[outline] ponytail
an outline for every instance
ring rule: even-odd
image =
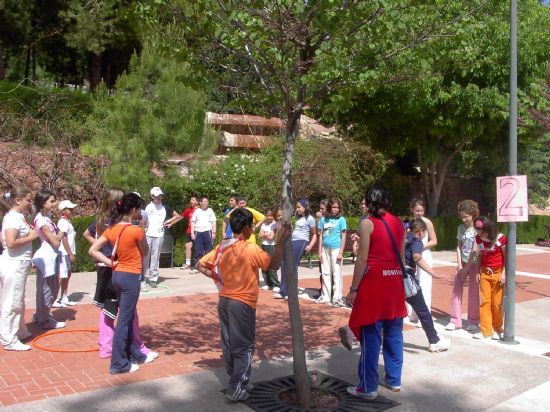
[[[119,222],[124,216],[128,216],[133,209],[141,209],[142,201],[141,197],[135,193],[131,192],[124,195],[121,199],[115,202],[116,213],[115,211],[114,221]]]
[[[368,189],[365,194],[365,199],[369,213],[376,217],[380,217],[382,210],[386,211],[390,205],[390,200],[389,195],[387,190],[381,183],[376,183]]]

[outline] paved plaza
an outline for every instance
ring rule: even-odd
[[[216,288],[210,279],[175,268],[162,270],[159,288],[142,294],[138,306],[142,335],[147,345],[161,354],[157,360],[132,374],[112,375],[108,373],[109,360],[99,359],[97,351],[69,353],[33,349],[27,353],[0,351],[0,405],[4,411],[202,411],[249,411],[245,405],[227,403],[221,391],[227,384],[220,351]],[[455,252],[434,252],[434,267],[447,278],[433,281],[433,311],[439,332],[453,342],[448,352],[433,355],[427,351],[427,341],[423,331],[411,325],[405,325],[405,360],[401,393],[393,393],[381,388],[381,394],[400,403],[396,411],[550,411],[550,401],[550,251],[530,245],[522,245],[518,247],[517,271],[516,338],[520,345],[508,345],[493,341],[476,341],[464,330],[449,332],[442,330],[448,321]],[[311,269],[303,265],[299,270],[300,286],[304,291],[300,300],[309,368],[318,370],[353,384],[357,383],[358,345],[351,353],[339,345],[336,329],[347,323],[350,309],[315,304],[310,298],[319,284],[317,267]],[[252,383],[292,374],[290,329],[286,301],[272,299],[271,292],[261,291],[257,312],[257,341]],[[40,339],[37,343],[49,349],[96,349],[97,333],[87,331],[97,328],[98,309],[90,304],[95,285],[95,273],[79,273],[72,276],[69,299],[79,302],[77,306],[53,310],[55,319],[67,322],[67,332]],[[36,277],[30,276],[27,285],[27,322],[32,318]],[[349,287],[353,266],[348,263],[344,269],[346,291]],[[35,337],[43,334],[35,325],[28,324]]]

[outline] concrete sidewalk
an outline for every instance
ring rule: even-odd
[[[434,355],[427,351],[427,341],[422,329],[405,328],[405,356],[402,391],[396,394],[380,387],[380,394],[401,403],[393,410],[406,411],[469,411],[473,410],[502,411],[550,411],[550,358],[543,355],[550,351],[550,332],[548,321],[548,309],[550,305],[550,279],[535,277],[522,277],[524,292],[532,294],[516,306],[516,335],[519,345],[508,345],[493,341],[476,341],[466,331],[445,332],[442,327],[448,322],[448,316],[442,315],[437,318],[437,330],[452,341],[450,351]],[[221,391],[226,386],[226,373],[221,367],[201,371],[78,393],[4,407],[5,411],[134,411],[249,411],[245,405],[227,403]],[[333,338],[325,341],[329,344],[308,351],[308,369],[321,371],[353,384],[357,383],[358,346],[350,353],[335,343]],[[208,301],[216,290],[212,282],[199,274],[192,274],[176,269],[161,269],[162,287],[155,291],[142,295],[143,299],[156,299],[171,296],[187,296],[208,295]],[[254,364],[252,383],[292,374],[292,359],[287,356],[261,356]],[[72,299],[79,300],[82,305],[90,302],[95,283],[95,274],[76,274],[71,281]],[[539,253],[532,245],[531,251],[518,249],[519,254],[529,254],[532,258],[524,262],[525,272],[546,276],[550,267],[550,255],[544,250]],[[441,272],[448,275],[453,273],[454,252],[434,252],[434,259]],[[433,304],[442,314],[449,305],[451,282],[443,281],[438,284],[439,302]],[[314,285],[319,273],[314,269],[300,268],[301,285]],[[34,302],[32,276],[27,288],[27,298],[31,308]],[[212,319],[209,334],[217,333],[218,324]],[[270,341],[270,345],[285,345],[289,342]],[[350,276],[352,269],[351,265],[345,267],[345,274]],[[547,265],[532,266],[542,258]],[[172,355],[161,352],[161,359],[166,360]],[[346,316],[346,311],[340,308],[337,316]],[[312,304],[304,302],[304,309],[311,310]],[[307,327],[308,318],[304,316],[304,323]],[[379,371],[383,373],[382,358]],[[284,333],[279,338],[289,339]]]

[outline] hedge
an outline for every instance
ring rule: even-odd
[[[93,220],[94,216],[87,216],[85,217],[76,217],[72,219],[77,235],[76,239],[77,255],[77,259],[75,265],[75,272],[88,271],[95,271],[93,261],[88,254],[89,245],[82,235],[85,230]],[[457,227],[462,222],[456,217],[431,217],[438,239],[438,243],[435,250],[452,250],[456,248],[456,241]],[[530,216],[528,222],[522,222],[517,224],[517,243],[528,244],[533,244],[540,237],[547,237],[547,233],[546,226],[550,226],[550,216]],[[181,221],[170,229],[175,238],[174,253],[174,266],[180,266],[184,263],[185,257],[185,233],[187,226],[186,221]],[[359,220],[358,216],[346,217],[347,223],[348,230],[356,230],[358,226]],[[216,242],[220,242],[222,231],[221,232],[222,220],[218,218],[217,225],[217,237]],[[503,233],[507,233],[507,224],[498,224],[499,230]]]

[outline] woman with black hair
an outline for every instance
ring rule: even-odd
[[[400,219],[387,211],[390,201],[388,193],[382,185],[376,184],[366,192],[365,198],[370,216],[361,221],[359,231],[360,243],[351,286],[347,298],[347,303],[353,306],[349,321],[349,326],[355,336],[361,343],[361,354],[359,366],[359,385],[347,388],[350,394],[367,399],[374,399],[378,396],[377,389],[379,384],[378,363],[380,348],[382,346],[386,374],[383,385],[394,391],[400,391],[403,357],[403,319],[406,315],[405,300],[401,267],[398,258],[403,259],[405,229]],[[399,250],[400,256],[396,256],[395,249]]]
[[[134,338],[132,325],[136,314],[136,308],[140,292],[140,278],[142,271],[142,261],[148,250],[143,228],[131,225],[132,220],[138,220],[141,212],[141,197],[134,193],[127,193],[116,204],[115,224],[106,229],[90,248],[89,253],[95,260],[111,266],[113,270],[112,283],[118,299],[119,309],[113,343],[110,370],[111,374],[134,372],[139,369],[138,364],[151,362],[159,355],[154,352],[150,352],[146,355],[141,352],[139,346]],[[113,246],[112,256],[106,256],[100,251],[107,243]]]

